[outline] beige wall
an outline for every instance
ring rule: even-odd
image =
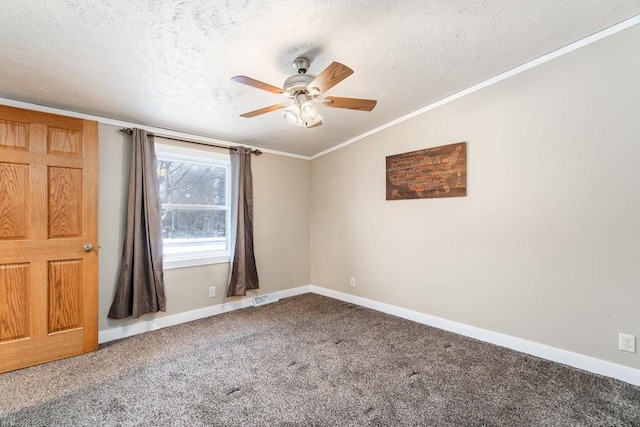
[[[254,158],[256,249],[262,294],[310,283],[640,369],[640,355],[617,351],[618,332],[640,335],[640,201],[636,171],[640,162],[639,120],[640,114],[640,26],[625,31],[400,124],[311,162],[273,155]],[[100,125],[100,330],[131,324],[136,320],[113,321],[105,318],[113,296],[121,255],[129,155],[128,140],[112,126]],[[461,141],[468,141],[468,197],[460,198],[385,202],[385,156]],[[222,303],[228,271],[228,263],[166,271],[168,314],[175,314]],[[208,298],[208,286],[217,286],[217,298]],[[348,286],[350,276],[357,279],[356,289]]]
[[[627,30],[419,116],[312,161],[311,172],[311,279],[314,284],[640,369],[640,355],[620,352],[617,348],[619,331],[640,336],[640,124],[640,25]],[[462,198],[396,201],[385,201],[385,156],[462,141],[468,141],[468,197]],[[348,286],[350,276],[358,279],[355,290]]]
[[[310,283],[309,202],[309,162],[282,156],[264,154],[252,159],[255,199],[254,203],[255,249],[261,289],[248,295],[265,294]],[[99,160],[99,213],[100,265],[99,288],[99,331],[151,319],[165,314],[146,315],[137,320],[132,319],[118,320],[108,319],[107,314],[115,291],[124,237],[124,219],[126,208],[126,190],[130,160],[130,138],[118,133],[118,127],[101,124],[99,130],[100,145]],[[231,300],[225,297],[229,267],[228,263],[167,270],[165,274],[167,304],[167,316],[222,303]],[[209,286],[216,286],[216,298],[208,298]]]

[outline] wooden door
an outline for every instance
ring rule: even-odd
[[[97,132],[97,122],[0,106],[0,373],[95,350],[97,346]]]

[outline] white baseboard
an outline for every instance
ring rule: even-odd
[[[611,377],[640,387],[640,370],[587,356],[472,326],[357,296],[313,285],[305,285],[277,292],[269,293],[281,299],[311,292],[354,304],[455,333],[497,345],[604,376]],[[159,317],[125,326],[116,327],[99,332],[99,342],[103,343],[191,321],[253,306],[253,296],[235,301],[177,314]]]
[[[640,386],[640,370],[587,356],[491,331],[414,311],[379,302],[358,296],[311,285],[310,292],[326,296],[393,315],[413,321],[466,336],[555,362],[570,366],[597,374],[610,377],[635,385]]]
[[[111,341],[129,337],[139,334],[200,319],[241,309],[254,306],[253,296],[247,296],[245,298],[231,302],[216,305],[172,315],[161,316],[148,320],[140,321],[130,325],[120,326],[100,331],[98,335],[98,340],[100,344]],[[310,292],[310,286],[306,285],[290,289],[269,293],[281,299]]]

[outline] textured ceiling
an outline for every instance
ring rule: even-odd
[[[400,1],[361,0],[286,1],[280,0],[237,1],[101,0],[3,0],[0,21],[0,97],[174,130],[303,155],[316,154],[466,88],[634,16],[640,13],[640,0],[422,0]],[[313,59],[308,73],[317,74],[334,60],[353,68],[354,74],[327,92],[327,95],[378,99],[378,106],[371,112],[323,108],[324,125],[313,129],[296,128],[283,120],[281,110],[249,119],[238,117],[242,113],[285,101],[285,97],[232,82],[230,77],[243,74],[279,87],[295,71],[290,63],[301,54]]]

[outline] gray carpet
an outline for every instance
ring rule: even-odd
[[[640,387],[578,370],[314,294],[306,294],[257,308],[250,308],[105,344],[98,352],[0,375],[0,426],[10,426],[431,426],[640,426]]]

